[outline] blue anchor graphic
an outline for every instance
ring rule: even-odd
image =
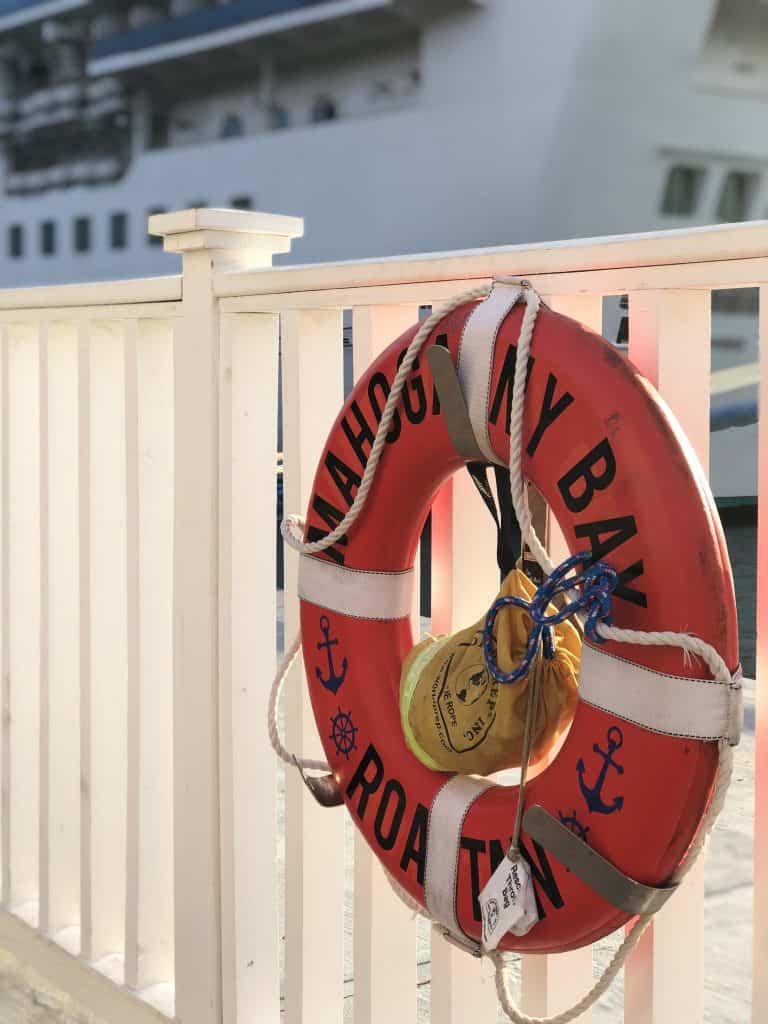
[[[317,643],[318,650],[326,649],[328,664],[328,678],[324,678],[319,667],[315,669],[318,680],[324,687],[335,695],[345,680],[348,664],[347,656],[343,658],[340,675],[336,672],[333,661],[331,648],[339,644],[338,638],[330,640],[330,622],[327,616],[323,615],[320,619],[320,628],[326,640]]]
[[[612,803],[606,803],[602,798],[602,792],[609,766],[613,767],[619,775],[623,774],[625,768],[613,759],[613,754],[623,745],[623,735],[621,729],[616,726],[612,726],[607,730],[608,751],[603,751],[597,743],[593,744],[593,750],[603,758],[603,763],[595,783],[592,787],[588,787],[584,781],[585,766],[581,757],[576,765],[579,776],[579,784],[590,812],[609,814],[622,808],[624,800],[623,796],[615,797]]]

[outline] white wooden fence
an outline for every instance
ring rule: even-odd
[[[600,330],[603,295],[630,295],[630,355],[672,404],[706,467],[709,442],[710,290],[760,285],[762,351],[768,350],[768,223],[340,264],[270,268],[272,254],[286,252],[303,227],[298,219],[255,213],[201,210],[159,215],[149,225],[184,262],[181,277],[0,292],[0,615],[2,674],[2,901],[0,943],[111,1024],[177,1019],[187,1024],[278,1024],[341,1024],[345,1000],[345,812],[317,808],[290,772],[282,805],[278,772],[264,728],[265,701],[275,662],[275,469],[279,340],[282,347],[285,508],[304,510],[323,440],[342,400],[342,312],[352,309],[355,373],[418,315],[419,304],[435,303],[498,272],[526,276],[559,309]],[[354,1024],[410,1024],[417,1016],[416,925],[395,901],[363,842],[355,841],[351,928]],[[677,1024],[702,1020],[703,880],[698,871],[658,919],[625,971],[626,1024]],[[459,477],[441,493],[433,513],[433,625],[442,630],[475,619],[495,589],[491,520]],[[496,1002],[487,969],[437,938],[431,945],[431,1015],[436,1024],[495,1020]],[[758,702],[753,1021],[768,1020],[768,786],[768,705]],[[522,962],[522,997],[529,1013],[553,1012],[581,993],[593,975],[591,949]],[[286,704],[289,745],[308,753],[319,744],[300,678],[293,678]],[[486,568],[451,557],[454,547],[467,530],[488,539]],[[297,627],[296,560],[288,553],[284,608],[287,635]],[[768,575],[759,582],[758,666],[768,657]],[[760,435],[761,488],[768,486],[768,419]],[[760,525],[760,549],[768,556],[765,515]],[[768,399],[768,374],[762,373],[761,400]]]

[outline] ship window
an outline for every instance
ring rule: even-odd
[[[757,174],[735,171],[727,173],[718,202],[717,211],[718,219],[725,222],[734,222],[746,220],[749,216],[752,197],[755,191],[758,179]]]
[[[320,96],[315,99],[312,109],[311,116],[311,120],[316,123],[328,121],[336,119],[337,115],[337,109],[336,104],[329,96]]]
[[[23,226],[19,224],[14,224],[9,227],[8,238],[9,257],[16,259],[22,258],[24,254],[24,235]]]
[[[117,212],[111,214],[110,223],[110,240],[112,249],[122,249],[126,248],[127,242],[127,215],[123,212]]]
[[[694,213],[698,204],[705,173],[704,168],[679,165],[670,169],[666,181],[662,203],[662,213],[670,215],[689,215]]]
[[[163,237],[155,235],[148,235],[147,238],[149,245],[153,247],[161,247],[163,244]],[[154,207],[148,211],[148,216],[152,216],[157,214],[161,214],[167,212],[165,208],[161,207]]]
[[[231,206],[233,209],[246,210],[252,210],[252,197],[245,195],[232,197]]]
[[[91,247],[91,222],[89,217],[82,216],[75,218],[73,225],[73,241],[75,251],[81,253],[89,251]]]
[[[40,228],[40,250],[43,255],[51,255],[55,253],[56,247],[56,225],[54,221],[46,221],[41,223]]]
[[[163,110],[157,110],[152,112],[150,120],[148,145],[150,149],[166,148],[168,146],[169,126],[169,121],[167,112]]]
[[[270,126],[273,130],[277,130],[287,128],[290,123],[290,117],[287,109],[280,105],[275,103],[269,109],[269,120]]]
[[[225,116],[222,122],[220,133],[220,138],[230,138],[239,137],[244,134],[244,129],[242,119],[238,114],[230,113]]]
[[[29,86],[31,91],[42,90],[47,89],[50,85],[50,68],[44,62],[40,61],[30,65],[28,69],[28,76]]]

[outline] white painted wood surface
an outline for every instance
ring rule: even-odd
[[[48,527],[49,549],[48,589],[49,655],[48,742],[48,933],[55,936],[64,928],[80,925],[80,767],[79,546],[78,330],[74,322],[48,324]]]
[[[277,845],[278,766],[264,727],[264,710],[274,668],[276,601],[276,527],[275,523],[279,322],[274,314],[234,314],[223,319],[221,371],[220,487],[222,607],[220,637],[221,834],[223,1018],[233,1024],[246,1024],[257,1019],[277,1024],[280,1017],[280,980]]]
[[[39,593],[38,645],[39,665],[39,779],[38,836],[38,928],[46,934],[50,927],[49,905],[50,889],[50,706],[49,679],[50,657],[49,593],[50,559],[49,528],[49,500],[48,349],[48,324],[41,324],[38,335],[38,455]]]
[[[38,899],[39,813],[39,678],[40,664],[39,641],[40,590],[39,507],[39,366],[38,327],[33,324],[8,326],[8,443],[9,565],[8,652],[9,690],[6,714],[10,716],[8,737],[11,774],[9,793],[9,857],[10,889],[7,902],[13,909],[26,908],[29,914]]]
[[[468,473],[460,472],[445,484],[439,493],[432,509],[432,632],[436,634],[454,631],[472,624],[484,614],[499,590],[499,573],[496,561],[496,529],[492,519],[478,495]],[[447,942],[433,926],[431,946],[431,1019],[446,1024],[457,1024],[469,1020],[495,1020],[498,1007],[491,963],[487,958],[477,960]]]
[[[140,574],[141,536],[139,521],[139,509],[138,364],[136,322],[126,325],[124,343],[125,479],[126,527],[125,568],[126,576],[126,692],[126,871],[124,961],[124,981],[131,989],[138,986],[140,883],[140,849],[142,837],[140,809],[141,805],[141,715],[142,705],[141,682]]]
[[[128,552],[130,625],[129,646],[128,791],[129,795],[127,896],[126,903],[126,984],[136,989],[173,980],[173,851],[172,818],[168,813],[173,797],[173,772],[171,736],[173,731],[172,646],[173,507],[173,324],[166,320],[142,320],[129,325],[126,340],[126,454],[128,470],[129,543]]]
[[[709,390],[711,338],[711,299],[706,292],[668,290],[630,293],[629,355],[634,365],[656,385],[683,427],[706,473],[709,462]],[[703,956],[704,860],[702,856],[670,903],[657,915],[625,969],[625,1019],[628,1024],[664,1024],[671,1021],[694,1024],[703,1018]]]
[[[90,535],[91,501],[90,413],[91,409],[90,334],[86,322],[78,325],[78,536],[78,639],[80,706],[79,710],[80,826],[80,955],[86,960],[92,959],[91,814],[91,744],[90,740],[91,676],[91,543]]]
[[[326,292],[368,292],[358,301],[348,301],[352,306],[377,303],[371,291],[385,289],[393,291],[391,301],[420,301],[426,293],[433,301],[461,290],[460,282],[475,282],[511,272],[530,280],[542,293],[562,295],[573,291],[617,294],[638,288],[667,287],[717,287],[713,277],[723,276],[720,288],[729,280],[740,286],[764,280],[766,249],[768,245],[768,220],[603,238],[582,239],[350,261],[276,268],[267,272],[216,275],[216,294],[223,298],[242,296],[248,301],[258,296],[260,305],[271,296],[288,305],[294,297],[309,292],[325,306]],[[418,294],[396,296],[397,286],[417,290]],[[447,292],[434,290],[434,284],[446,283]]]
[[[417,971],[416,923],[413,915],[395,895],[380,865],[360,833],[356,829],[354,850],[353,931],[354,953],[354,1016],[356,1024],[388,1024],[392,1021],[416,1021]],[[364,307],[354,311],[352,326],[354,379],[362,375],[375,358],[409,327],[418,321],[418,308],[414,306]],[[415,588],[418,603],[419,581],[417,573]],[[418,630],[418,612],[415,617]]]
[[[127,700],[126,533],[125,385],[124,380],[125,327],[119,321],[95,321],[90,328],[90,712],[88,724],[90,748],[90,850],[91,958],[94,962],[123,951],[125,925],[127,756],[126,743]]]
[[[184,255],[184,292],[182,317],[176,323],[174,342],[174,730],[174,802],[175,962],[176,1014],[187,1024],[207,1024],[221,1016],[221,962],[219,853],[218,636],[219,598],[218,559],[219,526],[218,507],[219,460],[218,439],[218,399],[219,327],[211,287],[212,260],[206,252]]]
[[[286,772],[286,820],[285,827],[286,879],[285,1024],[341,1024],[343,1013],[344,820],[342,814],[333,814],[317,805],[304,786],[297,772]],[[306,511],[316,468],[331,425],[342,403],[342,316],[340,310],[288,312],[281,318],[283,409],[284,493],[285,511]],[[303,667],[298,661],[287,680],[284,700],[287,747],[302,756],[322,757],[320,742],[307,695]],[[298,629],[297,553],[286,547],[284,615],[286,646]]]

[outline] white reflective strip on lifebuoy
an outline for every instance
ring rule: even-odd
[[[579,681],[579,698],[587,703],[657,733],[702,740],[726,739],[733,744],[738,742],[741,730],[743,712],[741,674],[736,675],[730,685],[706,678],[689,678],[659,673],[587,644],[582,647]]]
[[[503,465],[494,452],[490,440],[488,426],[488,410],[495,345],[499,329],[521,294],[521,288],[513,283],[495,282],[488,298],[478,304],[466,321],[461,338],[457,362],[457,371],[462,391],[478,445],[489,462]]]
[[[433,920],[444,926],[453,937],[460,940],[465,934],[459,924],[456,911],[456,889],[463,824],[467,814],[474,801],[493,785],[490,781],[469,776],[454,775],[437,791],[429,812],[427,835],[424,893],[426,909]]]
[[[411,614],[413,597],[414,573],[413,569],[392,573],[351,569],[312,556],[302,555],[299,561],[298,593],[300,598],[322,607],[355,618],[389,621],[407,617]]]

